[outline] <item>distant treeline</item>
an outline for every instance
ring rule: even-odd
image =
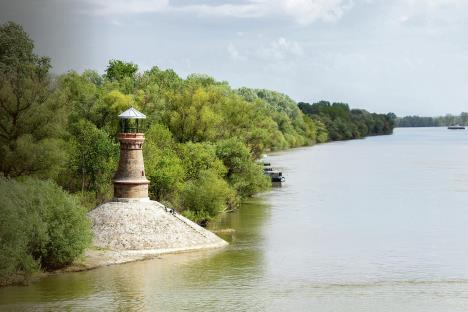
[[[468,125],[468,112],[463,112],[457,116],[448,114],[444,116],[434,117],[411,116],[399,117],[396,120],[395,127],[429,127],[448,126],[457,124],[464,125]]]
[[[325,101],[311,104],[302,102],[298,104],[302,112],[313,119],[316,123],[325,125],[329,140],[333,141],[360,138],[371,135],[380,135],[389,134],[393,133],[394,121],[396,117],[394,113],[382,114],[371,113],[362,109],[350,109],[347,103],[332,103]]]

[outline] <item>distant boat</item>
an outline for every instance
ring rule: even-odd
[[[455,130],[464,130],[465,128],[465,126],[459,125],[458,124],[456,125],[448,126],[448,129]]]

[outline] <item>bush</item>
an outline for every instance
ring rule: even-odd
[[[241,141],[235,138],[224,140],[218,142],[216,148],[216,155],[221,159],[228,170],[226,177],[230,184],[238,193],[242,197],[250,196],[258,192],[266,190],[271,184],[270,179],[263,174],[263,168],[252,159],[248,147]]]
[[[60,268],[73,262],[77,257],[81,255],[90,242],[91,238],[90,224],[87,218],[85,209],[78,205],[77,201],[52,182],[26,178],[18,181],[1,177],[0,182],[0,197],[2,201],[0,208],[0,285],[16,282],[26,282],[31,274],[39,269],[47,270]]]
[[[22,193],[22,189],[18,183],[6,183],[6,179],[1,178],[0,183],[0,195],[2,199],[0,206],[0,286],[6,285],[21,279],[27,279],[39,266],[28,251],[29,238],[27,232],[32,232],[33,226],[31,217],[27,212],[24,203],[24,198],[19,198],[15,195]]]
[[[207,170],[201,172],[198,179],[187,182],[181,192],[181,202],[184,209],[183,214],[197,223],[204,224],[218,214],[230,207],[234,207],[237,203],[235,191],[231,189],[226,181],[218,176],[213,170]]]

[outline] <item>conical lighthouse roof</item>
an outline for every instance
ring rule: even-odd
[[[118,117],[122,119],[145,119],[146,117],[144,114],[135,109],[135,108],[132,107],[121,113]]]

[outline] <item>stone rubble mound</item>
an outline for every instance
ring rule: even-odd
[[[225,241],[214,234],[177,213],[172,213],[157,201],[146,201],[122,202],[109,202],[101,205],[89,212],[88,216],[92,222],[93,240],[93,245],[100,248],[123,251],[138,250],[146,250],[179,251],[208,248],[215,248],[227,245]]]

